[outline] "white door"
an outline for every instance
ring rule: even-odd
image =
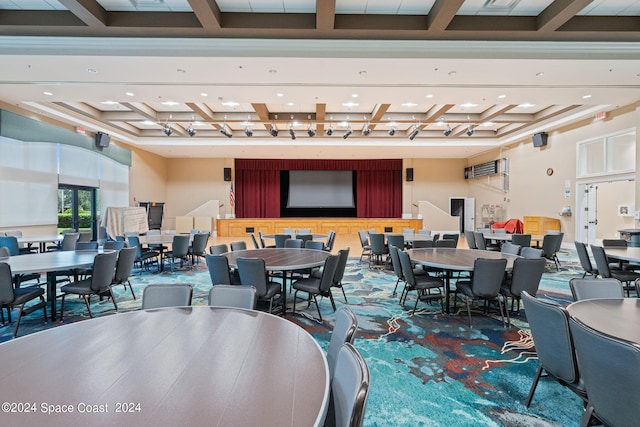
[[[464,231],[475,231],[475,198],[465,198],[464,205]]]
[[[583,238],[587,237],[585,243],[590,244],[596,244],[597,214],[597,186],[593,184],[589,184],[585,186],[585,190],[583,196],[583,210],[580,214],[584,216],[581,222],[584,226],[586,233],[582,233]]]

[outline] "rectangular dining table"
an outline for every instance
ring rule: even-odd
[[[473,272],[475,260],[479,258],[498,259],[503,258],[507,259],[507,263],[505,271],[510,271],[513,267],[513,261],[520,257],[516,255],[504,254],[499,252],[473,249],[433,248],[422,248],[408,250],[409,257],[414,263],[443,270],[445,274],[445,312],[450,313],[450,307],[451,273],[464,271]]]
[[[0,259],[0,262],[5,262],[9,264],[11,268],[12,274],[47,273],[47,300],[50,304],[50,311],[51,321],[56,320],[56,303],[57,285],[55,272],[79,268],[90,267],[93,263],[96,255],[102,251],[88,250],[90,251],[57,251],[14,256]]]

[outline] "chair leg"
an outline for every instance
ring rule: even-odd
[[[335,302],[331,291],[329,288],[328,293],[332,307],[334,312],[336,311],[336,307]]]
[[[392,295],[393,296],[395,296],[397,291],[397,288],[399,284],[400,280],[399,276],[398,278],[395,285]]]
[[[319,320],[322,321],[323,321],[322,316],[320,311],[318,302],[315,294],[313,294],[313,299],[315,303],[319,316]]]
[[[526,408],[529,408],[531,402],[536,389],[543,370],[543,369],[542,365],[539,365],[539,366],[530,389],[525,405]]]
[[[117,302],[113,293],[112,288],[113,287],[109,286],[109,293],[111,297],[115,310],[118,311],[118,309]]]
[[[135,300],[136,300],[136,296],[133,289],[131,284],[129,280],[127,279],[125,286],[125,291],[127,286],[128,285],[134,299]]]
[[[586,408],[582,418],[581,420],[580,427],[588,427],[590,424],[591,420],[593,416],[594,409],[593,405],[589,403]]]
[[[66,294],[63,294],[62,297],[61,306],[60,317],[60,321],[62,321],[63,320],[64,308]]]
[[[465,299],[466,303],[468,315],[469,325],[470,329],[472,327],[471,318],[470,297],[469,299],[468,297]]]
[[[18,337],[17,336],[18,330],[23,312],[24,307],[26,303],[23,303],[19,308],[18,317],[16,321],[16,326],[14,330],[13,337],[14,338]]]
[[[90,318],[93,318],[90,306],[90,296],[86,295],[83,296]]]

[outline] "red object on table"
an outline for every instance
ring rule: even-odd
[[[491,229],[504,229],[508,233],[514,233],[519,234],[523,232],[523,222],[516,218],[512,218],[504,222],[496,222],[491,225]]]

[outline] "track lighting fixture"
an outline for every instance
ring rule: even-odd
[[[195,131],[197,130],[193,129],[192,125],[188,125],[190,126],[186,129],[187,134],[191,137],[195,136],[197,132]]]
[[[331,124],[327,129],[326,131],[326,135],[329,136],[331,136],[333,133],[333,128]]]
[[[289,128],[289,133],[291,137],[292,140],[295,140],[296,138],[296,136],[295,132],[293,128]]]
[[[170,136],[173,132],[173,130],[167,125],[166,125],[163,127],[163,131],[166,136]]]
[[[352,129],[350,125],[347,130],[343,135],[343,139],[347,139],[352,133]]]
[[[368,136],[371,132],[371,130],[369,126],[369,123],[365,124],[365,125],[362,130],[362,133],[364,136]]]
[[[307,131],[307,133],[309,137],[313,137],[316,136],[316,130],[310,127],[309,127]]]
[[[473,125],[468,125],[466,133],[468,136],[472,136],[474,133],[474,129]]]
[[[394,136],[397,130],[396,127],[391,127],[388,131],[389,136]]]
[[[409,140],[413,141],[415,137],[419,134],[420,130],[418,125],[414,125],[412,130],[409,135]]]
[[[443,133],[445,136],[449,136],[452,132],[452,130],[449,124],[447,124],[445,130],[444,129]]]
[[[270,128],[269,132],[272,137],[277,137],[278,135],[278,130],[275,124],[272,123],[270,127]]]
[[[244,130],[245,135],[248,137],[254,136],[253,135],[253,130],[248,126],[246,126]]]
[[[220,133],[221,133],[229,138],[231,138],[233,135],[227,127],[225,123],[220,131]]]

